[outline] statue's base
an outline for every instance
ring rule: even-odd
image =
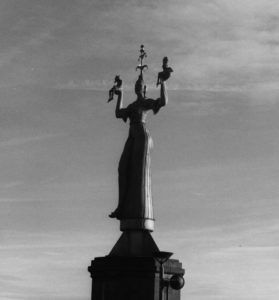
[[[159,300],[159,279],[160,265],[151,257],[127,257],[107,256],[95,258],[88,269],[92,278],[92,293],[91,300]],[[164,264],[165,278],[169,278],[175,274],[183,275],[184,271],[180,262],[174,259],[170,259]],[[180,300],[180,291],[165,287],[163,290],[164,299],[175,300]],[[166,297],[168,292],[168,298]]]

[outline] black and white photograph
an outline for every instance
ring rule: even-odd
[[[0,300],[279,300],[279,9],[279,0],[0,0]]]

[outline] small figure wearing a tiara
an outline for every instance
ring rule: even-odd
[[[119,75],[116,75],[114,80],[114,84],[113,86],[109,91],[109,98],[107,102],[109,102],[113,100],[114,95],[117,90],[121,89],[122,85],[122,80],[121,80]]]
[[[173,69],[172,68],[168,66],[168,57],[164,57],[163,60],[163,66],[162,64],[163,71],[158,73],[157,83],[157,87],[161,82],[168,80],[170,76],[173,71]]]

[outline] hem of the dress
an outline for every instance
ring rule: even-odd
[[[129,123],[131,124],[129,125],[144,125],[147,123],[144,121],[135,121],[137,122],[134,121]]]
[[[154,226],[155,220],[150,218],[132,218],[130,219],[121,219],[120,222],[120,229],[121,231],[132,230],[141,230],[154,231]]]

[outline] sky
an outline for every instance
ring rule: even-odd
[[[124,84],[124,101],[126,106],[136,99],[132,89],[137,76],[135,69],[141,43],[145,45],[149,68],[144,75],[148,88],[148,96],[155,98],[160,95],[155,83],[165,55],[174,71],[168,82],[169,103],[157,116],[149,115],[148,126],[154,141],[152,156],[152,185],[154,210],[156,221],[153,237],[161,250],[175,252],[174,256],[184,264],[186,284],[182,291],[182,300],[277,300],[279,296],[279,247],[278,243],[279,175],[279,87],[279,2],[275,0],[141,0],[75,0],[0,0],[0,257],[0,300],[90,300],[91,279],[86,269],[94,257],[107,255],[121,234],[118,221],[109,219],[108,214],[117,206],[117,166],[128,131],[128,125],[114,118],[115,101],[107,104],[108,91],[116,74],[120,74]]]

